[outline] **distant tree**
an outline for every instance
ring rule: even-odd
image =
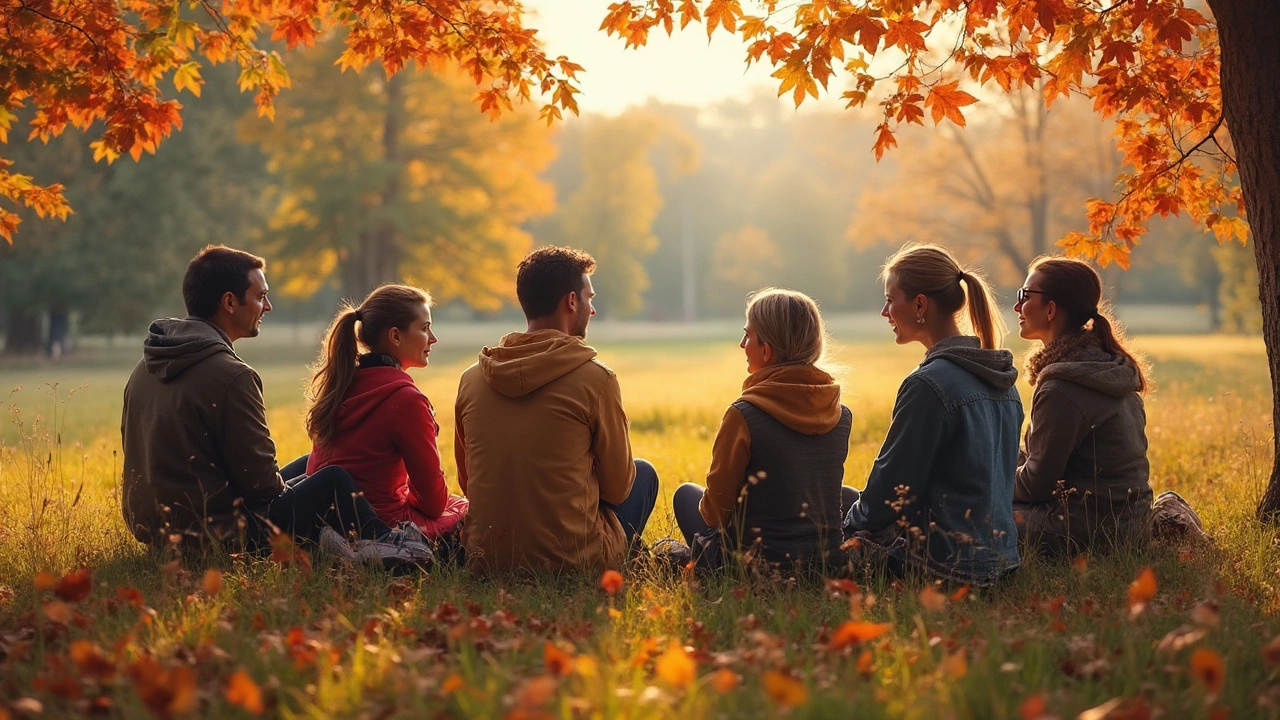
[[[698,167],[700,147],[677,126],[644,111],[632,111],[613,118],[592,118],[586,123],[582,154],[581,181],[557,214],[555,227],[558,240],[590,251],[598,262],[594,281],[600,288],[596,306],[603,315],[626,316],[635,314],[644,307],[644,293],[650,283],[643,263],[659,244],[652,227],[663,203],[653,157],[656,152],[668,158],[673,177],[687,175]]]
[[[262,237],[290,278],[280,287],[285,293],[307,296],[326,283],[335,282],[347,297],[360,299],[380,283],[405,280],[428,286],[438,300],[462,299],[476,308],[494,308],[514,295],[510,269],[532,243],[523,223],[553,208],[552,188],[538,177],[555,153],[547,133],[530,113],[518,112],[496,124],[476,112],[472,81],[449,69],[408,71],[389,77],[380,70],[341,73],[332,65],[345,53],[338,37],[289,58],[294,77],[309,90],[278,98],[274,122],[247,117],[243,136],[258,143],[269,156],[276,182],[272,190],[275,210]]]
[[[736,231],[723,234],[716,242],[713,263],[714,291],[709,300],[712,309],[727,314],[743,310],[746,294],[770,285],[773,271],[783,264],[784,258],[776,245],[765,231],[753,225],[745,225]]]
[[[256,149],[236,143],[235,120],[252,101],[234,90],[226,68],[216,68],[211,77],[219,81],[186,115],[187,130],[140,163],[94,163],[87,142],[78,132],[67,133],[45,144],[37,140],[12,143],[10,153],[29,168],[66,179],[66,194],[78,210],[64,222],[29,215],[23,242],[14,245],[0,244],[0,306],[6,307],[6,353],[37,352],[43,346],[42,330],[51,314],[76,314],[80,330],[92,332],[141,332],[156,313],[182,314],[180,290],[176,282],[189,258],[203,245],[217,242],[244,246],[265,216],[259,197],[264,186],[264,158]]]

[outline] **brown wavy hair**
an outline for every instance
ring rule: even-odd
[[[1103,287],[1101,277],[1091,265],[1077,259],[1049,256],[1043,256],[1033,261],[1028,270],[1029,274],[1039,272],[1041,297],[1044,303],[1054,302],[1058,309],[1065,314],[1067,331],[1071,333],[1094,333],[1100,348],[1109,354],[1126,358],[1138,372],[1139,392],[1145,392],[1149,385],[1146,362],[1125,346],[1123,333],[1102,298]]]
[[[354,380],[360,349],[374,350],[392,327],[405,331],[417,317],[417,310],[423,304],[431,305],[431,297],[426,291],[412,286],[388,284],[378,287],[357,306],[344,302],[328,328],[305,396],[307,405],[305,426],[313,443],[320,445],[331,443],[337,434],[340,407]]]
[[[969,322],[985,349],[1000,348],[1006,329],[1005,324],[994,303],[992,290],[978,270],[962,267],[952,253],[944,247],[931,244],[909,244],[898,251],[883,266],[880,278],[883,282],[891,273],[902,291],[910,298],[923,294],[937,304],[943,312],[954,315],[967,306]]]

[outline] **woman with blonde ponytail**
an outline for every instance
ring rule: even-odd
[[[467,499],[448,493],[437,443],[439,429],[431,402],[416,386],[407,369],[426,367],[436,337],[432,331],[431,298],[423,289],[403,285],[384,285],[374,290],[360,305],[341,308],[329,327],[307,396],[306,428],[313,442],[306,471],[337,464],[347,470],[382,520],[389,525],[410,521],[432,540],[454,536],[467,511]]]
[[[1074,554],[1090,549],[1107,549],[1118,542],[1141,538],[1147,529],[1152,505],[1143,396],[1147,386],[1145,363],[1128,349],[1103,305],[1101,277],[1089,264],[1069,258],[1041,257],[1032,263],[1015,305],[1021,337],[1041,343],[1025,361],[1028,380],[1034,389],[1024,458],[1018,469],[1014,499],[1019,533],[1036,547],[1055,555]]]
[[[1011,352],[999,348],[1004,327],[987,284],[975,270],[963,268],[949,251],[936,245],[908,245],[891,257],[882,270],[886,301],[881,313],[888,321],[898,344],[921,343],[926,351],[924,361],[900,385],[887,435],[861,494],[847,488],[846,495],[852,501],[844,529],[861,540],[859,558],[886,563],[895,574],[915,570],[968,584],[989,585],[1021,565],[1011,504],[1023,410],[1015,385],[1017,374]],[[975,336],[963,333],[958,317],[963,310]]]

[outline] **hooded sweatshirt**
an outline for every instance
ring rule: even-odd
[[[941,340],[929,350],[920,366],[903,381],[894,406],[890,428],[861,495],[847,517],[848,530],[903,537],[901,559],[916,563],[935,575],[980,585],[993,583],[1001,574],[1019,566],[1012,500],[1023,408],[1014,386],[1017,374],[1010,351],[982,349],[976,337],[962,336]]]
[[[464,530],[468,567],[477,570],[548,570],[577,569],[595,572],[621,566],[626,552],[624,531],[613,512],[600,503],[621,504],[630,494],[635,472],[619,384],[613,372],[595,358],[596,352],[581,339],[552,329],[506,335],[497,347],[483,348],[478,362],[463,373],[455,406],[455,448],[460,484],[471,504]]]
[[[397,367],[377,366],[359,369],[339,409],[339,425],[333,443],[313,446],[307,465],[308,474],[330,465],[340,466],[350,474],[381,520],[393,527],[402,520],[417,524],[428,537],[436,538],[454,529],[466,514],[466,499],[449,495],[437,443],[439,429],[430,401],[416,386],[411,376]]]
[[[1128,358],[1103,351],[1092,331],[1062,337],[1029,361],[1035,386],[1026,441],[1025,459],[1017,470],[1016,501],[1021,504],[1044,504],[1055,511],[1045,516],[1055,528],[1038,528],[1051,534],[1066,535],[1086,547],[1099,532],[1111,535],[1144,527],[1151,501],[1144,404],[1139,391],[1139,373]]]
[[[126,523],[138,541],[164,545],[174,533],[185,542],[226,541],[245,529],[251,532],[269,505],[284,489],[276,464],[275,447],[268,430],[260,377],[233,352],[229,339],[218,327],[198,318],[156,320],[150,327],[141,359],[126,384],[121,428],[123,451],[122,507]]]
[[[714,442],[707,486],[699,508],[705,522],[724,531],[724,539],[731,547],[759,545],[765,561],[782,564],[800,561],[833,561],[843,540],[840,495],[852,418],[850,411],[840,403],[840,388],[827,373],[811,365],[782,365],[763,368],[745,378],[741,397],[727,409]]]

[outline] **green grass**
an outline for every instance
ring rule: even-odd
[[[1235,717],[1280,717],[1280,674],[1263,659],[1263,646],[1280,633],[1277,534],[1252,523],[1252,510],[1270,470],[1270,388],[1261,342],[1254,338],[1140,337],[1137,345],[1152,358],[1158,389],[1147,398],[1153,487],[1178,490],[1199,510],[1215,541],[1211,547],[1143,549],[1088,559],[1083,571],[1031,559],[1009,585],[929,609],[916,586],[866,579],[858,599],[819,587],[726,579],[692,582],[669,578],[643,562],[627,569],[624,590],[612,599],[598,588],[598,578],[489,579],[442,567],[427,577],[398,578],[360,569],[283,567],[264,558],[224,557],[165,567],[126,535],[116,494],[120,394],[132,360],[0,369],[0,389],[23,386],[3,400],[10,417],[0,435],[0,710],[23,698],[37,699],[48,717],[74,716],[97,706],[113,717],[145,717],[185,683],[177,672],[157,687],[143,678],[141,658],[189,670],[195,694],[168,709],[219,717],[244,715],[224,693],[234,672],[244,670],[262,690],[268,714],[283,717],[751,717],[783,714],[765,686],[796,678],[805,701],[788,712],[795,717],[1019,718],[1023,702],[1043,700],[1050,715],[1066,718],[1115,697],[1140,697],[1167,717],[1201,717],[1225,708]],[[737,394],[746,369],[733,341],[605,339],[600,357],[619,373],[637,455],[655,462],[665,486],[646,539],[674,535],[669,492],[704,475],[719,417]],[[860,486],[883,437],[898,382],[920,360],[920,349],[855,338],[843,347],[844,398],[856,417],[845,481]],[[285,346],[255,352],[247,342],[243,351],[265,379],[270,424],[284,460],[308,450],[299,415],[307,352]],[[473,355],[458,349],[415,376],[441,413],[441,447],[451,447],[455,382]],[[81,565],[92,571],[92,591],[64,617],[51,592],[34,587],[40,570],[59,576]],[[843,650],[829,650],[831,633],[854,614],[892,627],[879,639]],[[1171,652],[1157,647],[1169,631],[1214,617],[1196,606],[1216,602],[1218,622],[1189,646]],[[1191,669],[1191,655],[1202,647],[1226,661],[1221,691],[1212,696]],[[1159,590],[1142,614],[1130,615],[1126,589],[1144,567],[1153,567]],[[669,683],[681,657],[696,662],[695,681],[686,688]],[[562,676],[548,674],[547,642],[573,657]],[[224,572],[219,592],[202,587],[209,566]],[[80,640],[96,646],[105,660],[94,666],[85,649]],[[721,693],[715,678],[738,678],[740,686]],[[142,608],[132,605],[122,587],[141,592]],[[659,660],[673,639],[686,649]]]

